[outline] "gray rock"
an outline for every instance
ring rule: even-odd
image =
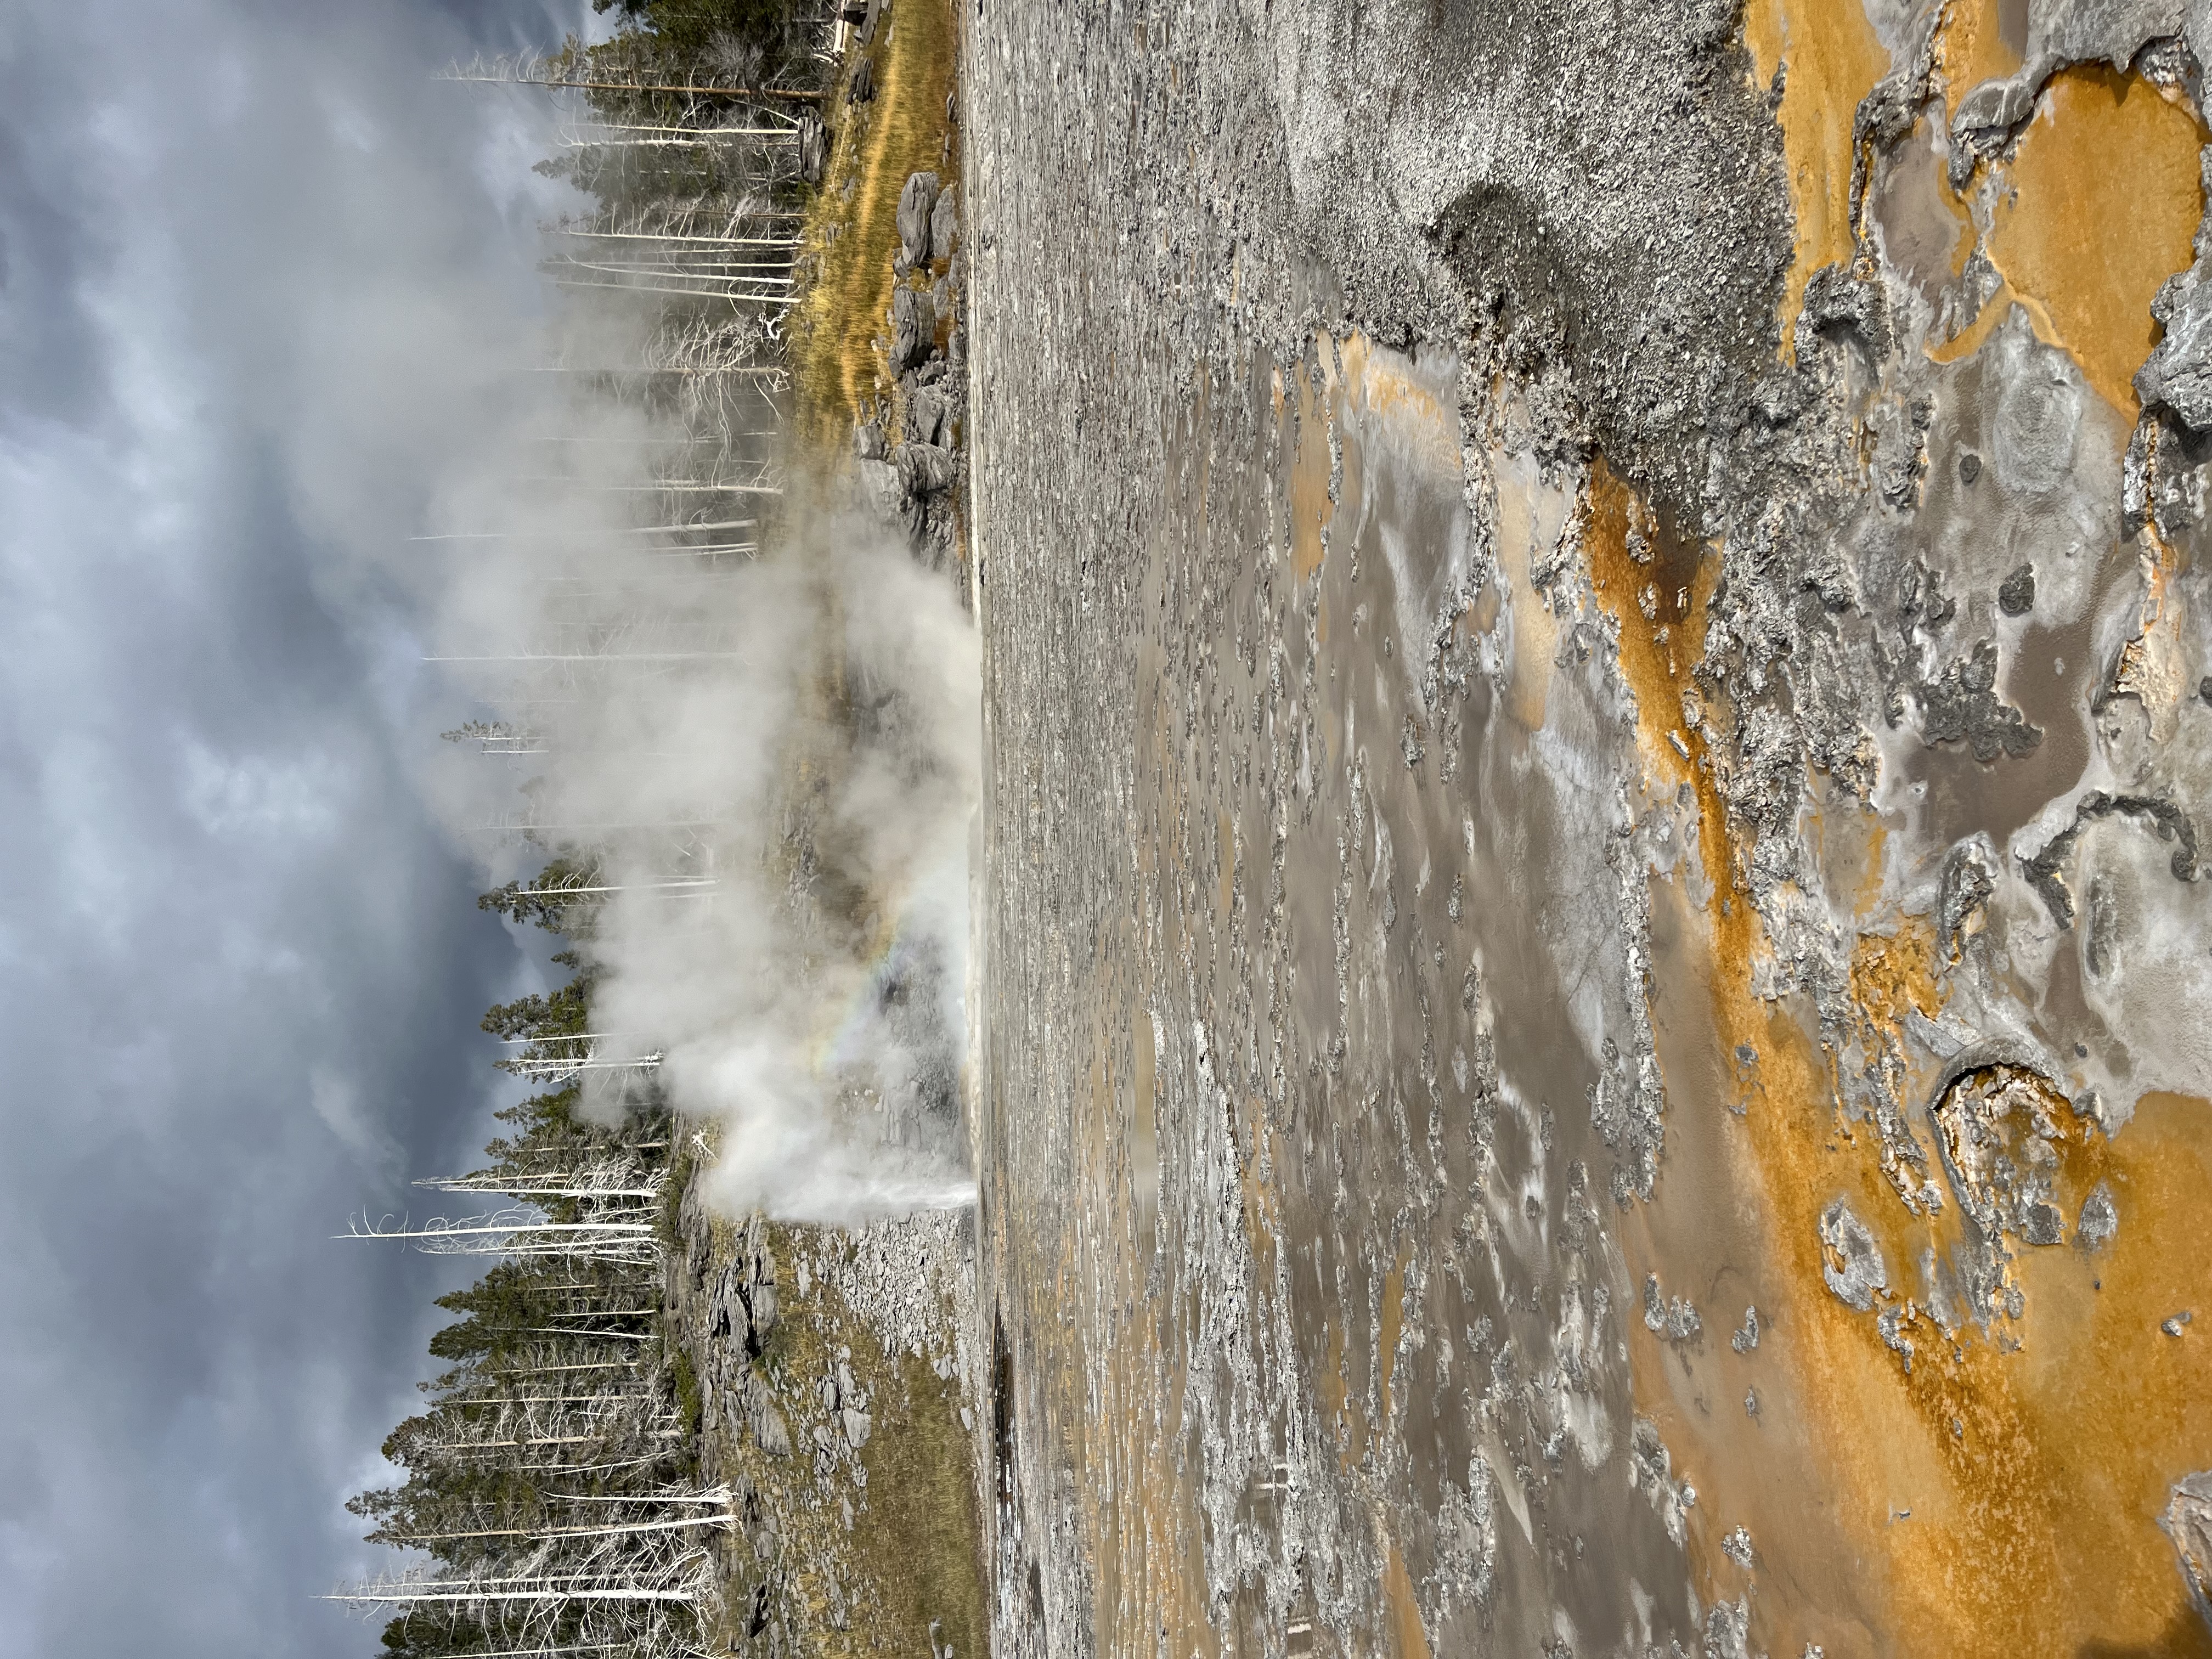
[[[781,1413],[763,1392],[756,1396],[753,1410],[753,1429],[757,1443],[763,1452],[775,1456],[787,1455],[792,1448],[787,1427]]]
[[[1889,337],[1886,307],[1880,286],[1856,276],[1848,265],[1831,264],[1815,271],[1808,280],[1797,328],[1799,349],[1807,353],[1814,339],[1851,340],[1876,357],[1887,349]]]
[[[933,349],[936,319],[934,305],[927,293],[903,285],[895,292],[891,315],[893,335],[890,353],[890,371],[896,376],[927,360]]]
[[[812,185],[820,182],[826,164],[828,144],[826,128],[818,118],[810,111],[800,117],[799,143],[800,173],[805,182]]]
[[[1740,1597],[1735,1602],[1721,1601],[1709,1610],[1701,1650],[1704,1659],[1748,1659],[1748,1598]]]
[[[1921,687],[1923,740],[1930,745],[1948,742],[1964,742],[1978,761],[1989,762],[2002,755],[2017,758],[2033,751],[2043,740],[2043,730],[2027,722],[2021,710],[2003,702],[1994,690],[2000,662],[1995,641],[1984,639],[1978,641],[1970,656],[1950,663],[1942,678]]]
[[[958,234],[959,225],[956,186],[945,185],[938,195],[931,213],[929,232],[930,258],[948,259],[951,257]]]
[[[917,500],[938,494],[950,488],[957,478],[957,462],[949,451],[931,443],[903,443],[894,448],[891,458],[904,495]]]
[[[1668,1300],[1663,1294],[1656,1274],[1647,1273],[1643,1290],[1643,1319],[1647,1328],[1669,1342],[1681,1343],[1694,1340],[1702,1329],[1701,1321],[1692,1304],[1680,1296]]]
[[[886,453],[888,446],[881,426],[875,422],[862,422],[856,429],[855,439],[856,453],[861,459],[882,459]]]
[[[1966,921],[1983,908],[1996,890],[1990,859],[1978,842],[1964,842],[1948,857],[1939,888],[1938,938],[1947,952],[1960,949]]]
[[[902,191],[896,211],[896,222],[901,244],[900,252],[910,268],[925,265],[932,256],[932,216],[939,189],[938,175],[931,172],[921,172],[910,175]]]
[[[2026,76],[1986,82],[1972,88],[1961,99],[1952,125],[1960,131],[2007,130],[2018,125],[2033,111],[2037,88]]]
[[[2132,381],[2145,406],[2164,408],[2194,431],[2212,429],[2212,284],[2206,283],[2204,266],[2200,264],[2166,281],[2151,303],[2152,315],[2164,326],[2164,336]]]
[[[902,489],[898,471],[889,459],[860,461],[858,467],[860,499],[868,510],[878,516],[887,520],[896,516],[901,504]]]
[[[1823,1278],[1831,1291],[1856,1311],[1871,1310],[1875,1293],[1887,1288],[1886,1268],[1873,1233],[1839,1196],[1827,1206],[1817,1224],[1824,1249]]]
[[[856,105],[866,103],[872,100],[875,91],[872,58],[862,57],[852,76],[848,89],[848,102]]]
[[[911,441],[949,448],[950,413],[948,403],[942,392],[925,387],[917,391],[908,404],[906,422],[907,435]]]
[[[2026,614],[2033,608],[2036,589],[2035,570],[2032,563],[2023,563],[2014,569],[2004,578],[1998,589],[1999,609],[2007,616],[2016,617]]]
[[[842,1419],[845,1437],[849,1445],[856,1450],[865,1446],[872,1428],[871,1419],[867,1413],[848,1407],[842,1412]]]
[[[2084,1199],[2075,1230],[2076,1247],[2085,1251],[2094,1251],[2108,1243],[2116,1234],[2118,1224],[2117,1210],[2107,1182],[2100,1180]]]
[[[710,1334],[726,1340],[732,1348],[742,1348],[750,1342],[753,1334],[754,1318],[746,1301],[737,1264],[732,1264],[723,1274],[714,1299],[709,1319]]]
[[[2175,1545],[2182,1572],[2200,1616],[2212,1623],[2212,1473],[2196,1473],[2184,1478],[2172,1488],[2170,1504],[2158,1522]]]

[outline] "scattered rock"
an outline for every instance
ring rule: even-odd
[[[900,507],[902,490],[897,469],[887,459],[864,459],[859,465],[858,471],[860,497],[869,510],[878,517],[888,519],[896,516]]]
[[[1947,860],[1939,890],[1938,938],[1946,952],[1955,957],[1962,949],[1966,921],[1983,908],[1996,889],[1988,859],[1980,846],[1971,841],[1959,846]]]
[[[1701,1649],[1701,1659],[1748,1659],[1748,1598],[1739,1597],[1735,1602],[1721,1601],[1709,1610]]]
[[[2009,617],[2026,615],[2033,607],[2036,589],[2035,570],[2032,563],[2022,563],[2009,573],[2000,585],[1997,596],[2000,611]]]
[[[1990,762],[2002,755],[2017,758],[2033,751],[2042,741],[2043,731],[2027,722],[2021,710],[2003,702],[1994,690],[1998,665],[1997,648],[1993,640],[1979,640],[1969,659],[1953,662],[1940,679],[1921,687],[1923,740],[1931,746],[1947,742],[1964,741],[1978,761]]]
[[[863,55],[852,75],[848,94],[848,103],[855,105],[864,104],[872,100],[875,91],[872,59]]]
[[[741,1280],[741,1264],[733,1262],[725,1270],[713,1301],[709,1318],[711,1334],[727,1340],[733,1349],[750,1350],[755,1346],[754,1315],[747,1302],[746,1290]]]
[[[902,189],[896,210],[896,224],[901,242],[900,253],[909,269],[925,266],[932,257],[932,215],[939,192],[939,178],[933,172],[920,172],[909,176]]]
[[[778,1299],[775,1281],[775,1262],[772,1253],[763,1248],[754,1257],[752,1283],[750,1304],[756,1330],[764,1334],[775,1325],[778,1316]]]
[[[789,1431],[782,1416],[763,1391],[757,1391],[753,1403],[753,1430],[757,1443],[764,1453],[776,1456],[787,1455],[791,1449]]]
[[[1874,358],[1887,349],[1889,339],[1886,306],[1879,284],[1858,278],[1846,264],[1831,264],[1815,271],[1808,282],[1797,328],[1801,352],[1811,356],[1807,349],[1815,337],[1854,343]]]
[[[871,1431],[871,1419],[865,1412],[848,1407],[842,1412],[842,1421],[845,1439],[855,1451],[865,1446]]]
[[[2034,109],[2035,85],[2024,76],[1984,82],[1972,88],[1960,100],[1952,125],[1960,131],[2004,131],[2018,125]]]
[[[2047,1201],[2035,1200],[2026,1205],[2022,1210],[2021,1236],[2030,1244],[2042,1246],[2061,1243],[2064,1235],[2063,1217],[2056,1206]]]
[[[2039,893],[2060,927],[2071,927],[2075,917],[2075,905],[2061,872],[2086,823],[2117,814],[2142,819],[2160,840],[2177,843],[2168,866],[2177,881],[2194,881],[2198,872],[2197,842],[2192,820],[2169,799],[2150,795],[2115,795],[2101,790],[2092,790],[2077,805],[2074,821],[2032,857],[2022,859],[2022,872]]]
[[[861,459],[880,460],[886,455],[888,447],[882,427],[878,422],[867,422],[858,426],[855,436],[856,453]]]
[[[938,494],[951,487],[957,477],[957,462],[950,452],[934,444],[909,442],[896,446],[891,455],[902,492],[910,498],[923,498]]]
[[[801,114],[799,122],[799,150],[800,171],[804,180],[810,185],[819,185],[827,160],[828,141],[826,128],[817,115],[810,111]]]
[[[1642,1492],[1661,1518],[1668,1535],[1680,1547],[1686,1537],[1686,1513],[1697,1501],[1696,1489],[1686,1479],[1676,1480],[1671,1469],[1671,1455],[1654,1423],[1638,1417],[1632,1424],[1630,1449],[1629,1470],[1632,1484]]]
[[[2158,1522],[2176,1547],[2181,1569],[2200,1616],[2212,1622],[2212,1473],[2199,1472],[2185,1477],[2172,1488],[2170,1503]]]
[[[1817,1227],[1824,1249],[1823,1278],[1831,1291],[1856,1311],[1870,1311],[1876,1293],[1887,1288],[1887,1273],[1879,1247],[1869,1228],[1850,1210],[1844,1198],[1833,1199],[1821,1215]]]
[[[891,317],[893,334],[890,355],[891,373],[896,376],[926,361],[933,349],[936,319],[934,305],[927,293],[902,285],[894,294]]]
[[[933,259],[951,259],[959,232],[956,186],[947,185],[937,196],[930,215],[929,234],[929,257]]]
[[[1647,1328],[1669,1342],[1682,1343],[1694,1340],[1701,1331],[1701,1320],[1688,1300],[1679,1297],[1669,1299],[1664,1297],[1656,1273],[1647,1273],[1643,1290],[1643,1319]]]
[[[2134,377],[2134,387],[2147,408],[2163,408],[2194,431],[2212,428],[2212,289],[2209,289],[2202,264],[2168,279],[2151,301],[2152,316],[2163,325],[2162,338]]]
[[[2026,1067],[2002,1064],[1978,1068],[1955,1079],[1932,1111],[1943,1166],[1954,1192],[1984,1239],[1994,1243],[2008,1231],[2032,1244],[2051,1245],[2063,1239],[2063,1219],[2051,1201],[2051,1172],[2063,1133],[2054,1113],[2065,1098],[2045,1078]]]
[[[1744,1353],[1755,1350],[1759,1345],[1760,1335],[1760,1324],[1756,1306],[1747,1306],[1742,1327],[1731,1334],[1730,1347],[1738,1353]]]
[[[906,416],[907,434],[910,441],[949,447],[950,405],[941,392],[923,388],[908,403]]]

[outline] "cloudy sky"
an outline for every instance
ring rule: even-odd
[[[549,206],[526,98],[440,83],[430,72],[458,54],[556,42],[583,1],[0,0],[0,1036],[8,1062],[0,1113],[0,1656],[368,1655],[376,1631],[312,1598],[374,1563],[342,1501],[380,1473],[374,1449],[423,1376],[437,1263],[329,1239],[354,1212],[404,1208],[407,1176],[465,1164],[502,1094],[477,1018],[537,972],[514,940],[473,907],[482,853],[423,805],[439,729],[464,712],[420,664],[404,538],[428,520],[456,447],[526,345],[538,292],[529,227]]]

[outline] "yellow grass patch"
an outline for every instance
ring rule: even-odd
[[[858,53],[872,60],[874,98],[860,106],[836,105],[831,152],[806,233],[806,248],[819,258],[819,275],[795,313],[791,355],[795,390],[793,429],[801,444],[840,443],[890,378],[887,354],[899,194],[911,173],[933,169],[946,181],[957,176],[958,136],[946,118],[946,102],[957,78],[957,27],[950,0],[899,0],[879,17],[873,41]]]

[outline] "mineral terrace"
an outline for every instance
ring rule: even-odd
[[[2174,0],[1592,0],[1062,5],[960,0],[964,568],[984,645],[985,793],[977,833],[969,1114],[980,1187],[970,1355],[993,1651],[999,1655],[2166,1654],[2212,1650],[2212,896],[2198,860],[2212,783],[2211,267],[2197,265],[2212,12]]]

